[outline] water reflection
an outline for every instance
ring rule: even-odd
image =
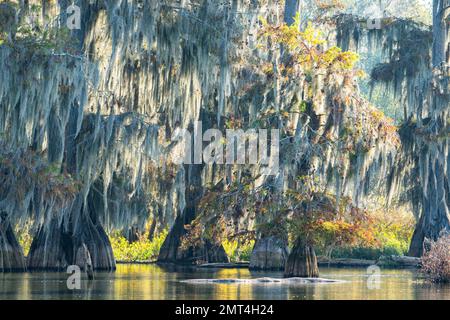
[[[82,289],[77,291],[68,290],[66,285],[67,275],[63,273],[44,273],[0,274],[0,299],[97,299],[172,300],[219,299],[249,300],[254,299],[276,300],[299,299],[316,299],[320,300],[331,299],[450,299],[450,285],[433,285],[425,283],[417,278],[413,271],[405,270],[382,270],[379,286],[378,290],[371,290],[368,284],[368,276],[365,269],[322,269],[322,277],[333,279],[347,280],[343,283],[327,284],[282,285],[278,284],[192,284],[179,282],[186,279],[235,278],[245,279],[267,277],[281,277],[281,273],[271,273],[251,272],[246,269],[200,269],[171,266],[145,265],[119,265],[116,273],[97,273],[94,281],[82,280]]]

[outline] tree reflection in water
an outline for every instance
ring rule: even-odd
[[[94,281],[90,282],[83,277],[81,291],[69,291],[66,284],[67,278],[66,273],[26,273],[0,274],[0,299],[121,299],[140,300],[223,299],[244,300],[261,299],[265,300],[310,299],[320,300],[337,299],[403,299],[450,299],[450,285],[434,285],[425,283],[417,277],[413,270],[382,270],[379,289],[371,290],[367,284],[368,276],[365,269],[321,269],[323,278],[345,280],[345,282],[328,284],[294,284],[290,285],[273,283],[251,284],[246,283],[194,284],[180,282],[187,279],[244,279],[268,277],[282,277],[282,273],[252,272],[246,269],[198,269],[187,267],[164,266],[154,265],[119,265],[116,273],[97,273]]]

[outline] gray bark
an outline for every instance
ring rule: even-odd
[[[55,219],[49,223],[40,228],[33,240],[28,259],[28,268],[31,270],[46,270],[65,271],[69,265],[77,265],[83,270],[89,273],[92,270],[105,270],[110,271],[115,270],[116,266],[110,242],[102,226],[94,221],[89,217],[83,217],[75,229],[69,225],[67,230]]]
[[[257,240],[253,249],[250,261],[250,266],[248,267],[252,270],[284,270],[289,253],[287,242],[279,238],[273,236],[262,238]]]
[[[4,3],[0,3],[0,32],[2,33],[6,33],[8,37],[8,41],[11,42],[15,39],[15,34],[17,29],[18,23],[16,15],[16,10],[10,3],[6,2]]]
[[[446,148],[433,148],[431,159],[422,161],[430,161],[428,173],[427,189],[426,193],[423,198],[423,208],[422,213],[413,235],[409,252],[409,256],[418,257],[422,256],[424,250],[423,245],[425,238],[437,240],[443,232],[450,230],[450,219],[449,206],[450,202],[449,181],[446,172],[449,169],[444,167],[445,163],[442,157],[447,157],[447,164],[449,160],[448,150],[446,156],[444,153]],[[428,157],[429,150],[422,157]],[[430,144],[435,144],[438,142],[430,142]],[[440,156],[435,155],[440,153]]]
[[[434,0],[433,5],[433,66],[436,67],[440,65],[444,62],[449,63],[450,59],[449,52],[450,54],[449,45],[449,24],[448,19],[450,12],[450,1],[446,0]]]
[[[285,5],[285,9],[284,20],[286,24],[291,25],[294,23],[294,18],[300,8],[300,0],[286,0]]]
[[[0,272],[22,272],[26,270],[26,265],[22,249],[16,238],[13,230],[11,225],[8,220],[4,219],[4,217],[0,216]]]
[[[419,157],[422,166],[426,165],[425,169],[426,173],[425,179],[422,182],[425,192],[422,203],[423,210],[413,236],[409,252],[409,255],[419,257],[423,254],[423,245],[425,238],[433,240],[437,240],[442,233],[450,230],[450,186],[448,174],[450,163],[450,154],[448,148],[448,138],[444,138],[448,119],[444,119],[448,113],[449,104],[450,106],[448,87],[444,85],[440,89],[433,88],[432,106],[434,115],[431,123],[433,124],[430,139],[423,142],[424,146]],[[450,62],[450,49],[449,45],[450,33],[449,17],[450,11],[450,0],[433,0],[433,67],[443,73],[448,77],[448,67],[444,66]],[[439,135],[444,135],[442,139]],[[433,80],[440,81],[438,78]]]

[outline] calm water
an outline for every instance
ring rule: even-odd
[[[66,274],[47,273],[0,274],[0,299],[135,299],[139,300],[156,299],[176,299],[180,300],[197,299],[265,299],[269,300],[282,299],[417,299],[445,299],[450,300],[450,285],[433,285],[427,284],[417,278],[414,272],[409,270],[382,270],[378,289],[368,289],[371,285],[377,287],[376,283],[368,286],[368,277],[365,269],[347,269],[321,268],[321,274],[322,278],[346,280],[344,283],[326,284],[283,285],[277,284],[190,284],[179,282],[186,279],[235,278],[240,278],[244,279],[266,277],[282,277],[281,273],[267,273],[251,272],[246,269],[200,269],[173,267],[163,267],[155,265],[119,265],[116,273],[97,273],[94,281],[90,283],[86,280],[82,280],[82,291],[68,291],[66,284]]]

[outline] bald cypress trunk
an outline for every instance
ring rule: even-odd
[[[28,268],[32,270],[46,270],[65,271],[69,265],[77,265],[84,271],[97,270],[104,270],[111,271],[117,268],[110,241],[101,223],[99,217],[104,208],[104,199],[92,186],[86,200],[81,190],[70,205],[70,212],[63,222],[54,217],[45,221],[36,234],[33,240],[28,257]],[[65,129],[65,136],[61,137],[53,136],[49,131],[49,140],[53,141],[53,145],[49,150],[49,162],[63,162],[66,169],[72,176],[77,177],[80,170],[77,165],[77,159],[79,148],[77,144],[77,124],[80,116],[77,106],[72,105],[68,123]],[[58,119],[50,118],[50,125],[57,125]],[[87,119],[87,125],[92,120]]]
[[[23,251],[19,243],[16,238],[12,227],[9,221],[5,220],[0,215],[0,272],[21,272],[25,271],[26,267]]]
[[[319,271],[318,267],[317,258],[313,247],[305,241],[299,237],[296,242],[288,259],[284,273],[285,277],[296,277],[311,278],[315,278],[319,277]]]
[[[288,245],[287,244],[287,240],[278,237],[272,236],[270,237],[263,237],[257,240],[254,247],[251,255],[250,264],[250,270],[284,270],[289,253]]]
[[[434,72],[431,113],[431,122],[429,126],[429,139],[424,139],[421,153],[419,159],[423,174],[422,181],[424,192],[422,204],[422,212],[414,233],[408,255],[419,257],[423,254],[423,245],[425,238],[436,241],[444,232],[450,232],[450,183],[448,174],[450,170],[449,134],[450,130],[448,122],[450,111],[450,94],[448,85],[450,56],[450,26],[448,22],[450,15],[450,0],[433,0],[433,64]]]
[[[287,240],[287,236],[273,235],[264,234],[259,236],[253,248],[250,260],[250,270],[284,270],[289,253],[289,250]],[[291,25],[295,23],[295,18],[300,9],[301,0],[286,0],[284,10],[284,23]],[[278,67],[279,59],[283,54],[284,49],[281,45],[280,57],[276,58],[274,65]],[[280,89],[277,80],[275,85],[277,93]],[[279,105],[280,101],[276,103]]]
[[[409,252],[410,256],[420,257],[423,253],[423,245],[425,238],[432,240],[436,240],[444,233],[450,231],[450,215],[449,210],[450,200],[449,183],[447,175],[449,158],[448,147],[448,141],[446,147],[442,148],[435,142],[429,143],[433,151],[429,151],[430,154],[422,155],[422,157],[430,157],[422,161],[429,161],[428,177],[427,186],[423,200],[423,208],[421,216],[417,224],[412,240]]]
[[[195,128],[191,125],[188,132],[193,132],[191,139],[191,154],[192,164],[185,164],[184,169],[186,173],[185,178],[185,207],[183,211],[178,213],[174,224],[164,242],[161,248],[158,260],[160,262],[183,263],[193,264],[200,263],[223,263],[230,262],[222,245],[217,245],[207,240],[202,239],[201,244],[193,244],[187,247],[182,248],[182,239],[187,233],[185,226],[191,224],[197,216],[198,205],[204,193],[204,187],[202,177],[202,172],[204,168],[203,158],[198,159],[197,157],[202,154],[203,129],[202,128]],[[203,128],[209,128],[212,127],[217,120],[215,116],[203,110],[199,115],[199,119],[202,123]],[[196,152],[196,148],[202,150]]]
[[[116,266],[110,242],[104,230],[101,225],[96,223],[90,217],[83,217],[76,228],[70,226],[66,229],[61,226],[57,220],[53,220],[48,224],[40,228],[33,240],[28,259],[28,268],[31,270],[42,270],[65,271],[69,265],[78,265],[82,270],[89,271],[90,269],[111,271],[115,270]]]
[[[446,0],[433,0],[433,5],[433,66],[436,67],[440,66],[443,63],[450,63],[450,43],[449,30],[450,28],[448,19],[450,15],[450,1]]]
[[[160,251],[158,259],[159,262],[164,262],[188,264],[203,263],[225,263],[229,261],[224,249],[221,245],[217,245],[205,240],[202,245],[193,245],[186,248],[182,248],[182,238],[188,233],[184,226],[191,223],[196,218],[196,208],[202,192],[201,185],[201,165],[191,165],[187,166],[188,176],[188,183],[186,189],[186,207],[181,214],[177,217],[173,226],[163,244]]]
[[[208,241],[203,241],[202,245],[193,245],[183,249],[181,246],[182,238],[188,233],[184,226],[192,222],[194,210],[191,208],[187,208],[182,215],[177,218],[174,225],[170,231],[161,248],[158,258],[158,262],[169,263],[191,264],[204,263],[227,263],[229,260],[223,247],[223,246],[214,244]],[[185,223],[185,221],[189,221],[189,223]]]

